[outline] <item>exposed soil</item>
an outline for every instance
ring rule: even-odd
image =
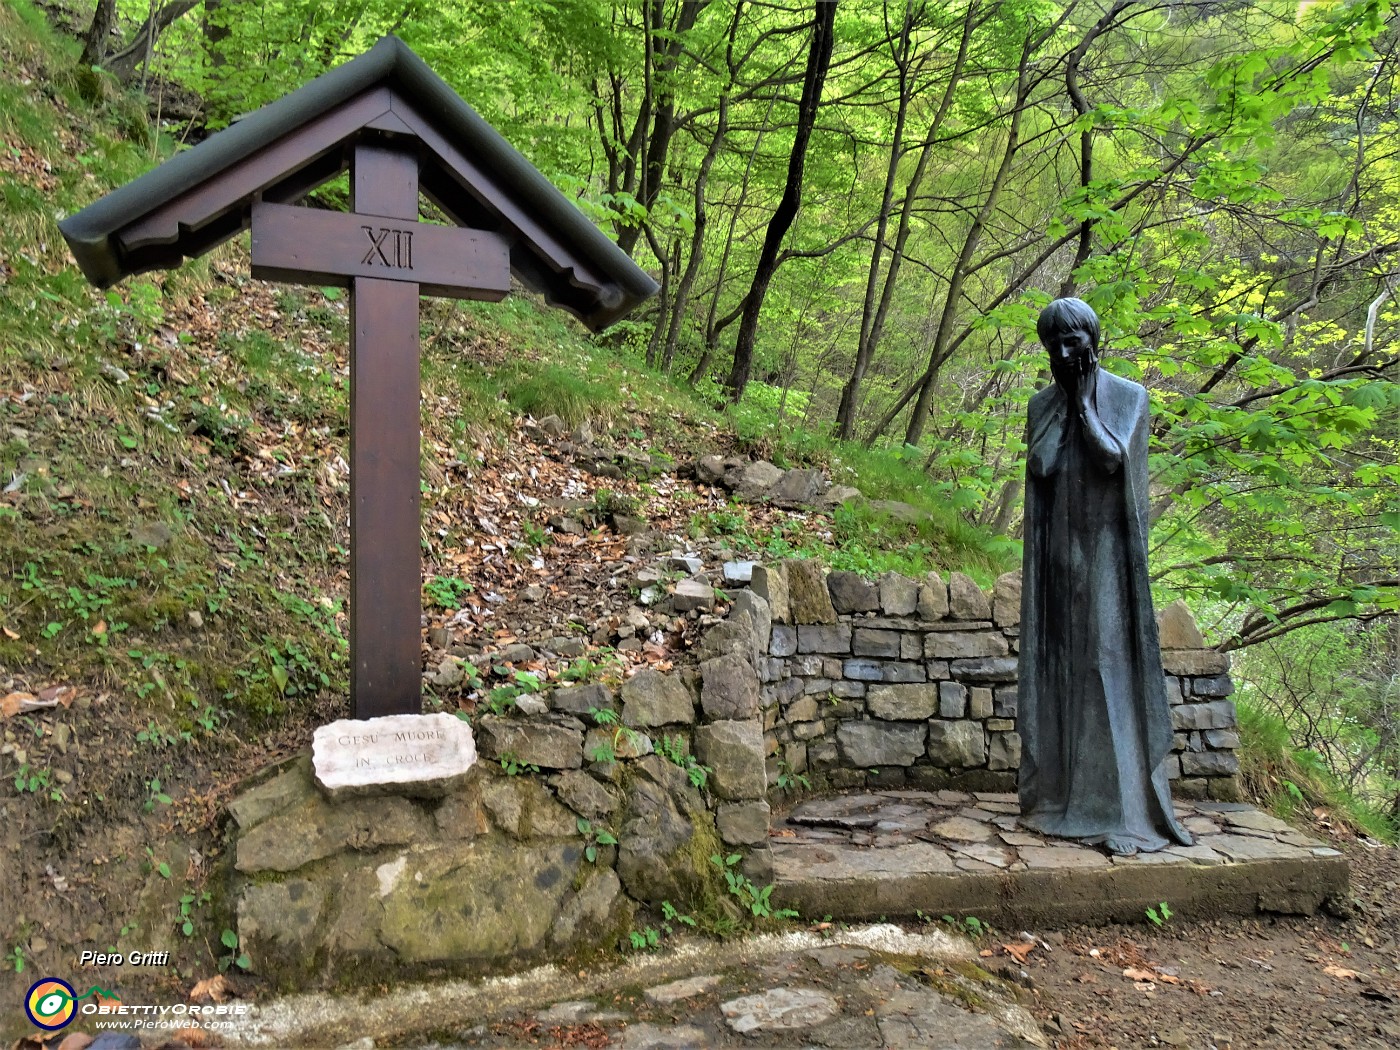
[[[1002,965],[993,969],[1032,988],[1032,1010],[1060,1048],[1166,1046],[1194,1048],[1289,1047],[1388,1048],[1400,1045],[1400,901],[1400,849],[1371,845],[1350,835],[1315,826],[1307,829],[1345,851],[1352,866],[1353,914],[1345,919],[1322,915],[1309,918],[1274,916],[1197,923],[1177,914],[1158,930],[1149,925],[1080,927],[1040,934],[1050,948],[1035,947],[1021,966],[994,948]]]

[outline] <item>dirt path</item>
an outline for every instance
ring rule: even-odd
[[[1358,840],[1333,836],[1352,864],[1352,891],[1356,904],[1352,917],[1269,917],[1196,923],[1179,914],[1158,931],[1147,925],[1073,928],[1043,935],[1050,951],[1037,946],[1020,967],[1003,958],[1002,973],[1016,976],[1033,990],[1032,1011],[1060,1048],[1166,1046],[1189,1048],[1293,1047],[1392,1048],[1400,1045],[1400,849],[1371,847]]]

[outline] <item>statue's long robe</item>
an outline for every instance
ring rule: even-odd
[[[1121,454],[1121,465],[1107,471],[1093,455],[1082,425],[1071,416],[1064,391],[1056,383],[1033,396],[1028,410],[1022,613],[1020,648],[1018,729],[1022,739],[1019,791],[1023,823],[1044,833],[1109,845],[1120,852],[1159,850],[1172,843],[1190,844],[1191,838],[1175,819],[1163,760],[1171,749],[1172,731],[1147,568],[1148,518],[1147,450],[1149,419],[1147,390],[1137,384],[1099,370],[1095,402],[1099,418]]]

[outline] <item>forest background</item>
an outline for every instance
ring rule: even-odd
[[[1045,374],[1033,324],[1038,307],[1059,294],[1085,297],[1104,319],[1105,367],[1146,384],[1154,401],[1152,561],[1159,600],[1186,597],[1214,645],[1233,652],[1255,725],[1286,733],[1312,770],[1330,774],[1391,820],[1400,817],[1400,372],[1400,302],[1397,298],[1400,37],[1389,4],[992,0],[778,3],[725,0],[517,0],[509,5],[410,0],[99,0],[79,68],[147,89],[165,134],[192,142],[396,32],[659,282],[660,296],[608,338],[708,399],[760,406],[785,439],[838,461],[881,449],[965,522],[1014,538],[1019,532],[1024,404]]]

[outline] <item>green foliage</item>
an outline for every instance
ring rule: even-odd
[[[941,917],[943,922],[969,938],[978,939],[985,936],[992,936],[995,932],[995,927],[973,915],[969,915],[960,920],[950,914],[946,914]]]
[[[710,861],[723,875],[729,892],[748,910],[754,918],[779,920],[797,918],[800,914],[794,909],[774,909],[771,900],[774,885],[758,887],[737,869],[742,857],[736,853],[727,855],[711,855]]]
[[[507,776],[515,776],[525,773],[539,774],[540,769],[537,765],[523,762],[514,751],[507,751],[501,754],[499,761],[501,767]]]
[[[220,941],[226,952],[219,957],[219,966],[220,972],[225,972],[235,966],[240,969],[247,970],[251,968],[251,960],[247,954],[239,951],[240,941],[235,931],[225,928],[221,934]]]
[[[1159,906],[1147,908],[1145,914],[1149,922],[1157,928],[1162,928],[1170,921],[1174,914],[1169,907],[1166,901],[1162,901]]]
[[[433,576],[423,584],[424,594],[429,604],[450,611],[460,609],[465,596],[473,591],[472,585],[464,580],[451,577]]]
[[[806,790],[811,790],[811,782],[806,775],[792,771],[785,760],[780,759],[778,765],[779,773],[776,779],[776,783],[779,789],[785,792],[795,791],[799,787]]]
[[[573,427],[589,418],[598,418],[610,415],[618,399],[616,390],[603,382],[591,381],[571,369],[551,364],[541,367],[510,388],[508,394],[511,405],[522,413],[540,418],[554,414]]]
[[[590,821],[580,817],[576,822],[579,833],[585,837],[585,859],[591,863],[596,863],[599,846],[609,846],[618,844],[618,838],[606,827],[595,827]]]
[[[688,750],[688,743],[684,737],[678,734],[674,736],[663,735],[656,745],[656,750],[668,760],[685,771],[692,786],[700,790],[705,788],[713,768],[700,763]]]

